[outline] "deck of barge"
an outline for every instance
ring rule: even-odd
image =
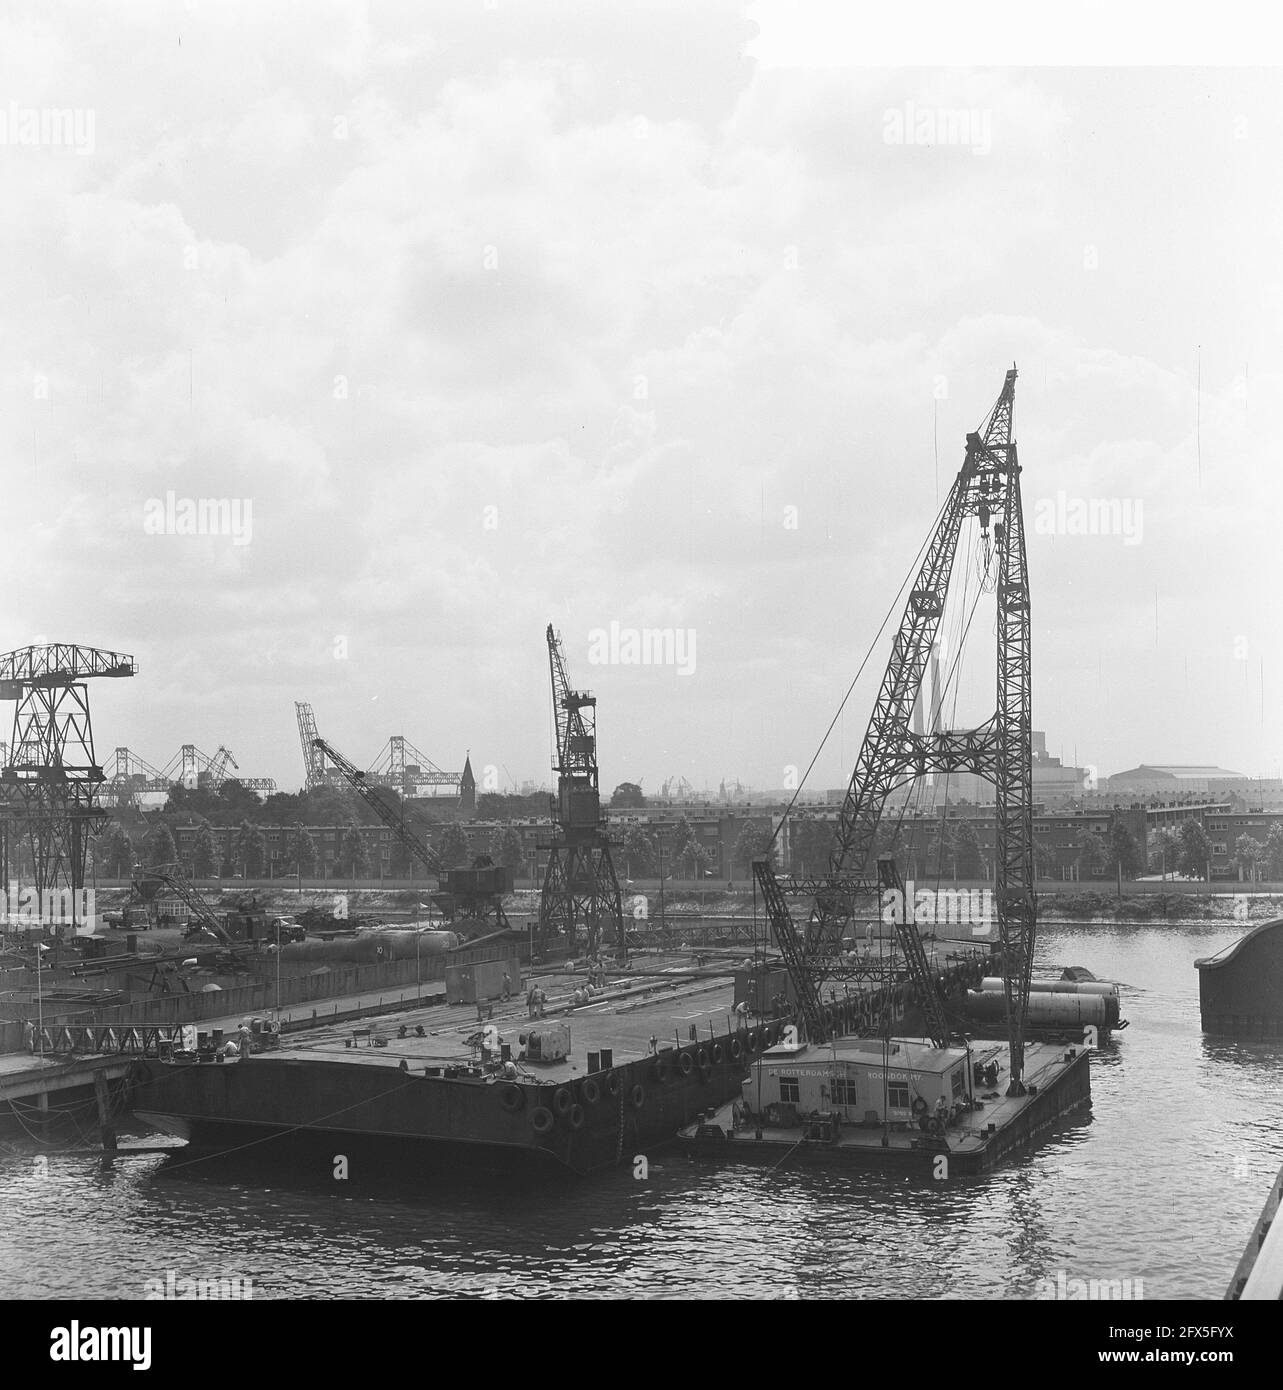
[[[693,1027],[698,1042],[733,1029],[733,982],[727,973],[710,971],[706,978],[691,978],[685,973],[668,987],[655,975],[623,986],[609,986],[588,1004],[572,1007],[569,1003],[571,976],[542,981],[548,996],[544,1020],[531,1020],[523,994],[506,1004],[496,1002],[480,1021],[475,1005],[443,1004],[403,1010],[374,1019],[320,1027],[290,1038],[271,1055],[386,1066],[418,1072],[428,1067],[467,1065],[481,1060],[475,1040],[482,1029],[494,1025],[521,1075],[539,1082],[564,1081],[588,1074],[587,1053],[612,1052],[615,1066],[648,1055],[652,1036],[660,1049],[689,1044]],[[565,1022],[571,1030],[571,1054],[562,1062],[526,1062],[518,1060],[520,1036],[533,1028]],[[397,1037],[401,1024],[406,1026],[407,1037]],[[415,1029],[421,1026],[426,1036],[416,1036]],[[374,1046],[375,1037],[387,1046]]]
[[[1037,1043],[1025,1044],[1025,1078],[1032,1092],[1015,1098],[1005,1094],[1009,1076],[1009,1052],[1006,1043],[975,1043],[974,1060],[998,1064],[998,1082],[978,1094],[983,1108],[967,1113],[937,1138],[921,1131],[916,1125],[843,1123],[834,1140],[809,1139],[807,1124],[793,1129],[758,1127],[760,1116],[735,1131],[732,1101],[718,1107],[679,1131],[681,1143],[699,1156],[722,1161],[822,1163],[834,1165],[932,1167],[941,1154],[948,1159],[946,1174],[986,1172],[1012,1153],[1026,1146],[1062,1117],[1090,1104],[1089,1051]],[[746,1098],[751,1103],[751,1083],[746,1083]]]

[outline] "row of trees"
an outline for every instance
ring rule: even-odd
[[[222,837],[215,837],[210,821],[199,821],[192,846],[192,873],[199,878],[239,875],[249,879],[262,876],[268,868],[268,841],[262,826],[243,818],[230,842],[226,856],[221,853]],[[94,863],[105,877],[128,877],[136,863],[148,868],[175,863],[179,857],[171,825],[162,819],[136,842],[122,823],[113,820],[93,843]],[[363,877],[371,875],[372,855],[367,834],[352,815],[340,836],[335,869],[344,876]],[[420,834],[431,844],[448,868],[470,864],[474,856],[469,837],[459,824],[451,822],[437,836]],[[302,824],[292,827],[292,856],[277,871],[312,876],[318,871],[319,853],[313,836]],[[514,826],[496,827],[487,849],[492,861],[519,872],[523,864],[522,842]],[[400,842],[393,840],[387,870],[393,876],[407,876],[412,868],[411,856]]]
[[[958,818],[934,827],[923,848],[904,843],[895,821],[887,820],[878,826],[872,856],[895,852],[913,864],[913,872],[964,879],[984,877],[984,852],[973,820]],[[1105,837],[1084,828],[1075,841],[1076,861],[1083,877],[1099,869],[1133,879],[1143,870],[1144,858],[1125,822],[1116,821]],[[834,822],[801,816],[792,827],[792,870],[803,876],[818,876],[826,872],[834,843]],[[1053,876],[1058,862],[1053,848],[1036,842],[1034,852],[1036,873],[1041,877]]]
[[[1165,828],[1155,831],[1150,838],[1149,868],[1151,872],[1177,872],[1188,876],[1203,877],[1209,873],[1212,845],[1201,824],[1192,818],[1180,823],[1179,829]],[[1283,880],[1283,826],[1276,822],[1263,842],[1245,832],[1234,841],[1231,858],[1241,878],[1253,882],[1263,879],[1275,882]]]
[[[974,823],[960,818],[935,829],[921,853],[897,843],[897,826],[890,820],[879,827],[873,853],[908,852],[916,871],[965,879],[984,876],[983,853]],[[242,817],[225,856],[210,820],[198,816],[191,864],[196,877],[241,875],[247,878],[262,876],[268,867],[268,841],[259,818]],[[94,862],[106,877],[127,877],[136,861],[148,867],[175,862],[178,856],[170,819],[162,819],[134,837],[120,821],[112,821],[93,844]],[[1132,879],[1146,869],[1146,857],[1125,823],[1119,819],[1104,836],[1084,828],[1074,842],[1080,877],[1099,871]],[[1148,871],[1207,877],[1213,848],[1199,820],[1188,819],[1177,828],[1158,829],[1149,836]],[[449,868],[469,864],[477,850],[519,875],[527,866],[521,838],[513,825],[495,827],[487,846],[474,846],[461,825],[452,822],[433,831],[421,832]],[[826,871],[834,839],[833,822],[800,815],[791,828],[793,873],[816,877]],[[1275,824],[1264,843],[1244,833],[1235,841],[1232,858],[1243,879],[1283,881],[1283,825]],[[662,840],[664,876],[699,878],[711,869],[711,859],[684,815]],[[373,859],[368,839],[351,807],[339,802],[328,809],[348,812],[329,823],[345,823],[334,869],[350,877],[370,876]],[[661,840],[643,824],[632,824],[620,852],[626,877],[651,878],[659,875]],[[734,866],[748,872],[753,860],[772,850],[769,820],[746,820],[731,851]],[[292,828],[292,855],[280,871],[311,876],[319,869],[319,853],[313,837],[300,822],[277,822],[272,828]],[[390,875],[407,876],[412,868],[409,854],[394,840],[387,864]],[[1045,878],[1055,872],[1056,856],[1048,846],[1035,845],[1036,873]],[[320,789],[306,798],[342,798],[334,789]]]
[[[629,825],[620,854],[624,876],[631,878],[654,878],[660,875],[662,861],[663,877],[701,878],[712,867],[712,858],[699,841],[687,818],[682,815],[670,833],[656,833],[639,823]],[[736,862],[748,862],[743,858],[753,845],[759,842],[764,846],[769,837],[769,830],[764,823],[748,822],[742,830],[734,854]]]

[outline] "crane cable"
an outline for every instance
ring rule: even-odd
[[[768,857],[806,782],[840,717],[906,588],[917,571],[924,554],[936,536],[940,522],[952,501],[954,490],[952,486],[945,502],[939,509],[902,582],[888,606],[887,611],[816,750],[775,829],[767,846],[766,857]]]

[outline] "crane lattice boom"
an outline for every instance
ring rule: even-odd
[[[401,810],[391,805],[378,788],[367,783],[366,774],[319,737],[314,743],[315,748],[338,769],[351,788],[375,813],[394,834],[403,847],[433,873],[440,873],[443,869],[441,858],[426,842],[409,827]]]
[[[1036,921],[1033,862],[1030,601],[1017,453],[1012,431],[1016,371],[1007,373],[1000,396],[980,430],[967,434],[964,460],[911,586],[867,731],[843,802],[830,861],[828,886],[820,888],[802,940],[782,941],[798,930],[786,908],[771,915],[785,959],[805,961],[808,982],[841,958],[843,937],[850,920],[850,879],[867,875],[876,832],[887,798],[895,787],[930,771],[971,771],[994,782],[997,807],[996,901],[1011,1055],[1012,1092],[1023,1093],[1024,1038]],[[993,547],[997,576],[997,708],[993,717],[975,729],[916,732],[912,718],[944,609],[963,521],[974,516]],[[911,932],[902,934],[912,974],[925,974],[925,960],[912,947]],[[774,871],[766,860],[754,864],[755,875],[765,891]],[[805,993],[799,989],[799,1003],[806,1014]]]

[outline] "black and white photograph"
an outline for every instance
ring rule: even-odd
[[[0,0],[0,1299],[10,1301],[29,1375],[72,1363],[189,1375],[200,1352],[276,1327],[281,1345],[218,1354],[226,1375],[332,1372],[323,1304],[352,1300],[366,1374],[379,1363],[373,1305],[414,1301],[867,1302],[886,1307],[888,1345],[985,1348],[997,1317],[1034,1328],[1063,1365],[1251,1363],[1259,1304],[1283,1288],[1283,628],[1276,575],[1283,510],[1283,81],[1266,10],[923,5],[897,11],[801,0]]]

